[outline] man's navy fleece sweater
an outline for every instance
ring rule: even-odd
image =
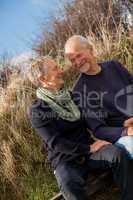
[[[80,76],[73,89],[74,98],[78,103],[84,114],[89,127],[93,132],[97,138],[107,140],[114,143],[122,136],[126,134],[126,130],[123,126],[124,121],[129,118],[133,116],[133,75],[129,73],[123,65],[116,61],[107,61],[102,63],[98,63],[101,67],[101,72],[95,75],[89,75],[82,73]],[[101,125],[97,126],[100,120]]]

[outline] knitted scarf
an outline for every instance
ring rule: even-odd
[[[42,87],[39,87],[36,92],[36,96],[41,99],[45,101],[49,105],[51,109],[57,113],[61,118],[66,120],[69,121],[75,121],[80,119],[80,115],[81,115],[80,111],[77,106],[73,101],[72,99],[69,91],[65,89],[61,90],[58,92],[52,92]]]

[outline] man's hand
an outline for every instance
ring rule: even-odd
[[[124,122],[124,127],[133,127],[133,117],[130,118]]]
[[[127,134],[129,136],[133,136],[133,127],[128,127]]]
[[[90,146],[90,152],[93,153],[94,153],[101,149],[103,146],[111,144],[110,142],[102,140],[98,140],[91,145]]]

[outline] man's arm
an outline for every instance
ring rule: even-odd
[[[80,108],[82,115],[82,116],[85,120],[86,124],[86,127],[91,130],[95,137],[96,137],[101,140],[105,140],[109,142],[114,143],[122,136],[123,136],[123,130],[125,136],[125,128],[123,127],[109,127],[106,123],[104,119],[100,119],[96,116],[95,112],[90,110],[91,111],[86,111],[81,108]],[[83,89],[82,88],[82,79],[80,79],[75,86],[73,93],[73,97],[76,104],[80,106],[79,99],[78,94],[79,96],[79,88]],[[83,96],[82,92],[84,92],[81,89],[81,96]]]
[[[94,134],[97,138],[109,141],[110,142],[115,143],[120,137],[124,136],[123,134],[124,128],[122,127],[114,127],[103,126],[99,127],[99,128],[95,130]]]
[[[133,87],[133,74],[132,74],[128,71],[126,67],[123,66],[120,62],[116,61],[115,60],[115,65],[117,69],[123,78],[124,79],[126,79],[127,83],[127,84],[132,85],[132,89]],[[129,127],[133,127],[133,116],[131,117],[124,122],[123,126],[128,128]]]
[[[132,135],[133,137],[133,126],[126,127],[122,126],[124,127],[112,127],[108,126],[104,120],[103,119],[99,119],[95,114],[95,113],[92,114],[88,116],[90,117],[85,118],[87,128],[91,130],[96,138],[97,138],[101,140],[105,140],[109,142],[114,143],[121,137],[126,136],[130,136]],[[133,118],[131,118],[130,123],[133,119]]]
[[[95,137],[101,140],[105,140],[109,142],[114,143],[121,137],[127,135],[127,132],[125,128],[123,127],[111,127],[107,125],[103,119],[99,119],[95,114],[96,113],[91,114],[91,115],[87,117],[85,117],[86,124],[87,128],[91,130]]]

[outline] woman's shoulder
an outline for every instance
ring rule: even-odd
[[[32,104],[31,103],[31,107],[30,105],[27,110],[28,118],[30,119],[31,123],[34,128],[41,127],[41,126],[46,124],[50,119],[49,116],[51,112],[49,106],[42,100],[38,98],[35,100],[34,100]]]
[[[31,113],[32,112],[39,112],[43,107],[44,109],[44,113],[45,111],[45,105],[44,107],[45,103],[46,102],[44,102],[40,99],[38,98],[34,100],[28,108],[27,112],[29,116]]]

